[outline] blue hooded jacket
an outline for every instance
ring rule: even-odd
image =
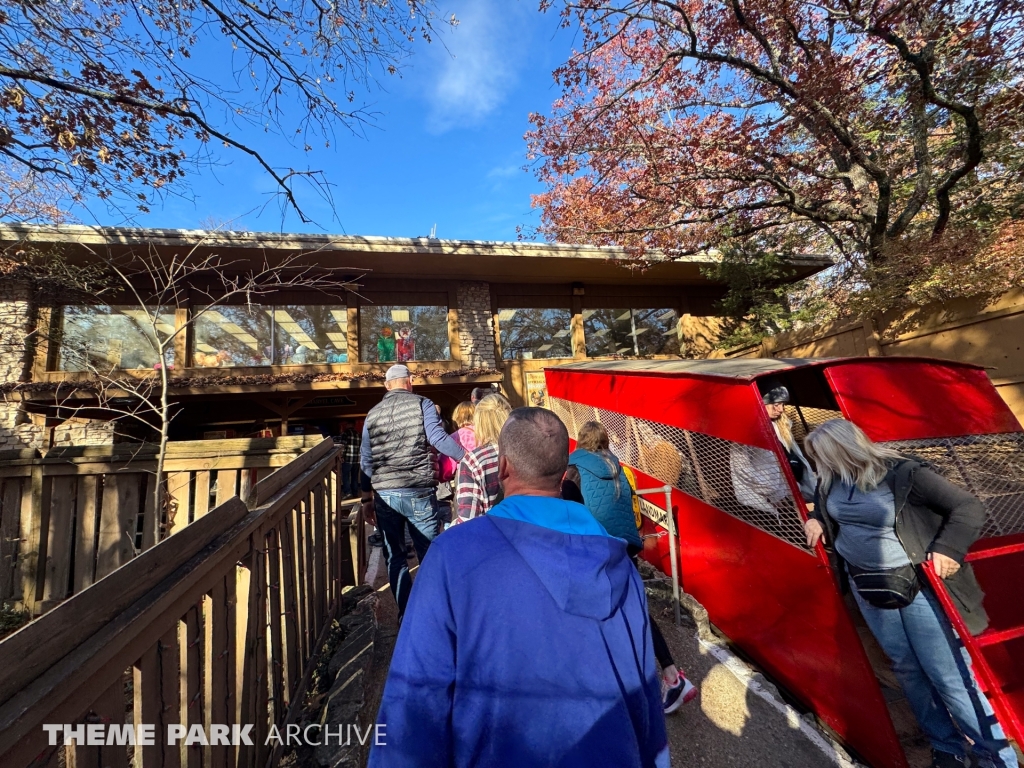
[[[669,764],[664,717],[643,584],[621,540],[609,536],[584,506],[556,498],[511,496],[483,516],[448,530],[433,542],[416,579],[396,646],[377,721],[384,726],[383,745],[372,747],[370,768],[427,767],[591,768],[600,764],[620,768],[667,768]]]
[[[576,467],[580,475],[580,491],[587,507],[608,533],[624,540],[630,545],[639,549],[643,547],[643,542],[639,535],[633,508],[633,492],[628,480],[617,459],[609,452],[600,453],[578,448],[569,455],[569,464]]]

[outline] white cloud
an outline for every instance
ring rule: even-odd
[[[518,164],[513,164],[494,167],[488,171],[487,178],[496,179],[501,179],[514,177],[522,173],[522,163]]]
[[[527,31],[523,16],[523,4],[500,0],[470,0],[456,13],[459,23],[458,28],[444,40],[447,50],[438,45],[440,53],[436,77],[430,95],[429,127],[436,132],[477,124],[498,108],[514,85],[525,55]]]

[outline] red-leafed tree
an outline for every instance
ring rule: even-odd
[[[549,116],[533,115],[528,141],[546,190],[533,201],[542,211],[541,233],[565,241],[625,245],[637,252],[656,247],[672,255],[732,249],[826,253],[870,271],[899,257],[900,249],[988,226],[1022,213],[1024,3],[1020,0],[682,0],[570,0],[562,11],[565,24],[579,24],[581,47],[555,74],[562,91]]]

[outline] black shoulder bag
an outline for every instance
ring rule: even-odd
[[[872,606],[883,609],[897,609],[909,606],[920,592],[921,587],[915,566],[909,563],[900,567],[886,569],[882,568],[864,569],[846,561],[845,566],[854,588],[862,598]],[[819,492],[818,496],[822,503],[822,510],[827,517],[827,494],[823,495]]]

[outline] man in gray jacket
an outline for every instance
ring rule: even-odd
[[[366,516],[379,527],[383,535],[390,585],[399,608],[399,617],[403,615],[411,587],[405,548],[405,535],[407,528],[421,563],[430,544],[439,532],[438,504],[436,495],[437,477],[431,448],[457,461],[464,457],[464,449],[446,433],[433,402],[414,393],[408,367],[397,363],[388,369],[385,379],[386,394],[381,402],[370,410],[364,423],[361,447],[360,466],[372,485],[373,512]],[[370,501],[369,494],[363,494],[363,502]]]

